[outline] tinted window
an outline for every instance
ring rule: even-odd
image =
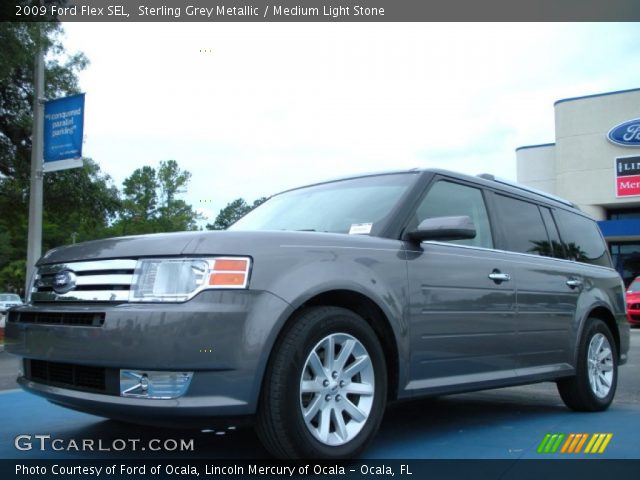
[[[555,215],[567,256],[569,259],[581,262],[604,266],[611,266],[609,257],[606,250],[606,246],[596,223],[589,219],[580,215],[561,210],[557,210],[553,213]]]
[[[506,238],[506,248],[510,251],[548,256],[553,256],[553,251],[541,214],[537,205],[501,195],[496,195],[497,212],[499,220]]]
[[[566,258],[564,248],[561,242],[557,227],[549,209],[544,207],[540,207],[540,211],[542,215],[547,231],[551,244],[552,251],[554,256],[558,258]]]
[[[417,224],[428,218],[448,216],[469,216],[473,222],[476,230],[476,237],[472,239],[452,240],[451,243],[489,248],[493,248],[493,244],[488,217],[482,193],[480,189],[445,181],[437,181],[430,189],[417,210]]]

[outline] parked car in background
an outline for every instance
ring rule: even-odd
[[[628,286],[626,293],[626,298],[628,314],[628,320],[631,325],[640,325],[640,277],[636,277],[632,283]]]
[[[477,178],[440,170],[413,170],[349,178],[307,186],[275,195],[223,232],[186,232],[106,239],[60,247],[45,254],[37,263],[27,305],[11,309],[7,323],[7,351],[24,359],[18,385],[59,405],[128,422],[205,428],[249,417],[266,448],[279,458],[349,458],[359,455],[376,434],[388,401],[548,381],[554,381],[566,406],[579,411],[604,411],[615,397],[618,365],[626,363],[630,338],[625,308],[624,288],[596,222],[570,202],[485,175]]]
[[[0,293],[0,313],[5,313],[9,307],[18,305],[22,305],[23,303],[21,299],[17,294],[7,293]]]
[[[4,331],[6,320],[6,312],[10,307],[23,304],[22,300],[18,295],[10,293],[0,293],[0,339],[4,338]]]

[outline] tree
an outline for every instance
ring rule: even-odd
[[[118,190],[110,176],[102,172],[98,164],[85,157],[83,167],[47,173],[44,178],[44,215],[43,222],[44,250],[61,245],[89,240],[108,236],[108,226],[116,217],[122,206]]]
[[[111,233],[115,235],[123,235],[192,230],[197,229],[196,222],[201,217],[183,200],[176,197],[185,192],[191,176],[190,172],[181,170],[175,160],[161,161],[158,169],[148,166],[136,169],[123,183],[123,190],[122,211],[118,219],[111,228]]]
[[[152,221],[156,213],[157,201],[157,196],[156,191],[158,187],[155,169],[149,166],[145,166],[135,170],[123,183],[123,209],[121,213],[121,222],[120,224],[123,228],[121,234],[139,233],[149,233],[154,231]]]
[[[201,219],[201,215],[193,211],[192,207],[183,200],[176,198],[177,194],[182,194],[186,192],[186,188],[191,178],[191,173],[187,171],[182,171],[175,160],[161,161],[157,176],[158,184],[158,195],[159,205],[157,221],[158,227],[161,231],[171,231],[192,230],[196,229],[196,220]]]
[[[242,198],[239,198],[227,204],[227,206],[220,210],[213,224],[207,224],[205,229],[212,230],[225,230],[234,223],[258,206],[266,201],[268,197],[262,197],[255,200],[251,206]]]

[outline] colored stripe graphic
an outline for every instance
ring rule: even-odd
[[[591,435],[587,433],[569,433],[568,435],[560,433],[547,433],[537,448],[537,453],[542,454],[551,454],[555,453],[572,454],[584,453],[597,454],[602,454],[607,447],[613,436],[613,433],[595,433]],[[586,442],[586,449],[582,450],[585,445]]]
[[[539,445],[537,449],[537,453],[544,453],[544,448],[551,436],[551,434],[546,434],[542,441]]]
[[[579,453],[587,438],[588,438],[588,434],[578,433],[571,433],[562,448],[560,453]]]
[[[558,449],[562,441],[566,435],[564,434],[546,434],[539,446],[538,445],[537,452],[540,453],[555,453]]]
[[[584,453],[599,454],[604,452],[613,435],[610,433],[597,433],[593,434],[592,438],[586,448]]]

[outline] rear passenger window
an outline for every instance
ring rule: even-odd
[[[568,258],[575,261],[597,265],[611,267],[610,258],[607,251],[606,246],[596,223],[589,219],[580,215],[558,209],[554,211],[566,253]]]
[[[488,217],[482,193],[480,189],[445,181],[437,181],[430,189],[417,210],[417,224],[428,218],[448,216],[469,216],[473,222],[476,230],[476,237],[472,239],[451,240],[450,243],[488,248],[493,248],[493,244]]]
[[[538,206],[534,204],[501,195],[496,195],[497,212],[499,221],[505,234],[508,250],[516,252],[534,254],[545,256],[553,256],[553,248],[551,244]]]

